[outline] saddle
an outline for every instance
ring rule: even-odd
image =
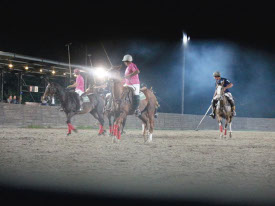
[[[121,99],[132,104],[132,100],[134,93],[134,89],[130,87],[124,87],[122,95],[122,98]],[[146,100],[146,96],[143,91],[146,89],[148,89],[144,87],[140,90],[139,94],[140,98],[140,101],[144,100],[145,98]]]

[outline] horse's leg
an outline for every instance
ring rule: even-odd
[[[154,127],[154,112],[150,111],[148,114],[149,122],[149,127],[150,125],[149,131],[149,135],[148,142],[152,142],[152,138]]]
[[[145,124],[143,122],[142,124],[142,134],[144,134],[145,128]]]
[[[115,134],[118,140],[119,139],[121,138],[121,129],[123,120],[126,118],[127,114],[124,110],[120,115],[115,122]]]
[[[70,135],[72,130],[75,132],[77,132],[77,131],[71,123],[71,118],[76,114],[71,112],[67,114],[66,113],[67,119],[67,121],[66,122],[68,126],[68,131],[67,136]]]
[[[125,133],[124,128],[126,123],[127,117],[127,115],[123,120],[122,125],[121,134],[124,134]]]
[[[104,117],[102,112],[98,111],[98,115],[99,119],[98,120],[100,123],[100,127],[98,135],[101,135],[105,133],[104,126]]]
[[[116,133],[117,131],[115,123],[118,117],[119,117],[119,113],[115,111],[114,112],[113,126],[113,135],[116,136],[117,134]]]
[[[227,129],[228,123],[228,119],[226,119],[226,121],[224,129],[224,138],[226,138],[227,134]]]
[[[218,116],[218,120],[220,133],[220,138],[224,137],[223,136],[223,128],[222,121],[222,117]]]
[[[231,117],[229,122],[229,126],[230,132],[229,133],[229,137],[232,138],[232,117]]]
[[[108,117],[109,127],[109,135],[112,135],[113,130],[111,118],[112,116],[110,112],[108,112],[107,119]]]
[[[147,116],[147,112],[143,112],[141,116],[139,116],[139,119],[141,119],[143,123],[144,127],[143,134],[144,138],[144,142],[148,141],[147,140],[146,136],[146,132],[148,128],[149,122],[149,120]]]

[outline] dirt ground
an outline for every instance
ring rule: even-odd
[[[152,144],[145,144],[140,130],[127,130],[127,134],[123,135],[120,143],[114,144],[109,136],[97,136],[97,130],[80,130],[67,138],[65,129],[46,129],[0,128],[0,181],[11,185],[44,187],[51,188],[55,190],[103,193],[105,194],[147,197],[198,198],[210,198],[222,201],[228,199],[236,201],[243,200],[260,201],[275,200],[275,132],[234,131],[232,139],[224,140],[219,139],[219,131],[165,131],[159,130],[154,132]]]

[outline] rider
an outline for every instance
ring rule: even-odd
[[[81,98],[81,96],[84,92],[84,80],[82,76],[80,74],[80,70],[76,68],[75,70],[74,68],[74,73],[76,76],[76,80],[74,84],[68,86],[67,88],[75,88],[75,91],[78,95],[78,101],[76,101],[79,109],[78,111],[80,111],[78,112],[82,111],[82,102],[80,96]]]
[[[224,89],[225,95],[227,98],[229,103],[230,103],[232,110],[233,116],[236,116],[234,100],[232,95],[229,91],[228,89],[233,87],[233,85],[228,79],[224,78],[222,78],[220,73],[221,72],[217,71],[213,73],[213,76],[216,81],[216,87],[219,83],[223,82]],[[217,102],[218,101],[216,95],[216,89],[215,91],[212,102],[212,113],[208,116],[211,116],[214,120],[215,118],[215,110]]]
[[[133,108],[135,111],[136,116],[140,116],[141,114],[141,113],[138,107],[139,107],[140,98],[139,94],[140,90],[140,86],[139,75],[138,75],[140,72],[136,65],[132,62],[133,60],[132,56],[128,54],[126,55],[125,55],[122,61],[124,62],[127,67],[125,73],[125,86],[133,88],[134,93],[133,98]]]

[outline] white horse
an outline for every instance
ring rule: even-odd
[[[227,99],[227,95],[229,95],[224,92],[224,89],[223,84],[219,84],[218,86],[217,84],[216,95],[214,98],[217,102],[216,108],[215,110],[216,114],[216,118],[219,124],[220,134],[220,138],[226,138],[227,134],[227,127],[229,123],[229,136],[231,139],[232,135],[232,121],[233,117],[232,110],[231,106]],[[225,119],[226,121],[224,129],[224,136],[223,133],[223,128],[222,119]]]

